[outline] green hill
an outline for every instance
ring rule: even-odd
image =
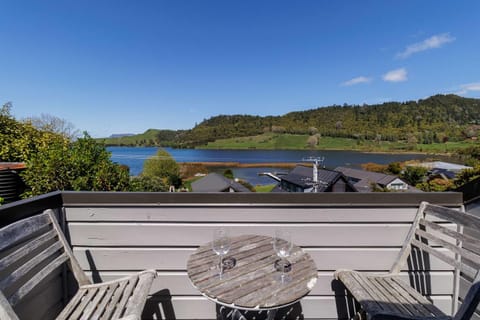
[[[178,136],[184,131],[166,130],[153,129],[149,129],[141,134],[120,137],[100,138],[96,140],[101,141],[108,146],[160,146],[165,147],[178,145]]]
[[[248,140],[243,139],[240,146],[228,139],[251,137],[251,139],[270,140],[275,136],[274,148],[287,147],[283,145],[281,136],[286,134],[291,136],[282,140],[291,144],[293,140],[297,141],[297,148],[303,148],[313,144],[309,137],[325,137],[351,140],[357,145],[369,142],[387,142],[393,144],[400,142],[404,145],[428,144],[463,141],[467,139],[478,137],[480,130],[480,99],[465,98],[454,95],[436,95],[423,100],[402,102],[391,102],[373,105],[336,105],[301,111],[292,112],[281,116],[221,115],[205,120],[190,130],[179,131],[151,129],[140,135],[104,140],[108,145],[119,145],[132,146],[143,145],[187,147],[213,147],[216,141],[234,147],[249,148]],[[252,146],[257,147],[262,145],[251,140]],[[296,134],[306,138],[293,138]],[[263,145],[273,144],[272,140]],[[295,148],[289,144],[288,148]]]
[[[324,107],[303,111],[293,112],[280,116],[272,116],[264,117],[245,115],[222,115],[206,120],[182,135],[180,141],[184,146],[195,146],[204,145],[215,140],[258,135],[265,133],[281,133],[311,135],[319,134],[322,136],[363,140],[392,141],[390,142],[403,141],[410,143],[423,143],[427,144],[436,142],[461,141],[478,135],[480,120],[480,99],[465,98],[454,95],[436,95],[424,100],[403,102],[391,102],[375,105],[349,105]]]

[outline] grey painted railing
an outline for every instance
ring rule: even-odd
[[[66,230],[75,254],[81,265],[94,280],[107,280],[143,269],[152,268],[157,270],[159,275],[152,286],[151,298],[144,314],[145,318],[210,319],[216,316],[215,305],[201,296],[190,283],[186,275],[186,261],[197,246],[211,240],[212,231],[215,227],[224,226],[233,234],[255,234],[272,235],[276,228],[286,228],[292,232],[294,242],[310,254],[317,264],[319,279],[311,293],[301,301],[300,308],[305,318],[329,319],[346,317],[346,312],[342,289],[333,280],[333,271],[342,268],[377,271],[387,271],[398,253],[418,206],[421,201],[456,207],[462,205],[462,195],[457,193],[382,193],[360,194],[349,193],[309,194],[270,194],[116,193],[62,192],[45,196],[39,199],[0,209],[0,219],[11,221],[15,215],[25,216],[30,205],[36,211],[49,206],[63,208]],[[423,270],[424,280],[428,282],[427,293],[438,306],[448,312],[451,304],[452,284],[452,270],[432,260],[429,270]],[[409,273],[406,269],[403,275],[408,281]],[[61,296],[51,292],[52,299]]]

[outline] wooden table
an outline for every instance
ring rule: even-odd
[[[232,237],[231,249],[225,258],[232,257],[236,259],[236,265],[232,268],[224,271],[222,278],[218,276],[219,270],[218,266],[219,258],[212,250],[211,242],[199,247],[189,258],[187,265],[188,275],[193,285],[207,298],[217,303],[231,308],[243,310],[276,310],[294,303],[310,292],[317,280],[317,269],[313,259],[298,246],[293,246],[291,255],[288,259],[293,266],[288,274],[292,280],[287,283],[281,283],[278,278],[279,271],[275,269],[274,263],[278,258],[273,249],[273,238],[259,235],[242,235],[244,236]]]

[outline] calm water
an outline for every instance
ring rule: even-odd
[[[382,164],[386,164],[397,161],[404,161],[416,159],[425,159],[427,156],[423,154],[392,154],[366,153],[350,151],[319,151],[297,150],[213,150],[179,149],[165,148],[177,162],[226,162],[255,163],[288,162],[297,163],[301,162],[303,158],[310,157],[325,157],[324,165],[328,168],[332,169],[338,166],[346,166],[359,167],[362,163],[372,162]],[[142,171],[143,163],[149,157],[154,156],[158,148],[152,147],[107,147],[110,152],[112,161],[129,166],[131,175],[138,175]],[[249,181],[252,185],[263,184],[269,184],[273,182],[270,178],[257,176],[259,172],[270,171],[282,171],[282,169],[276,168],[262,167],[264,168],[232,168],[235,177]]]

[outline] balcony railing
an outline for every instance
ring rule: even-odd
[[[94,281],[107,280],[145,269],[156,269],[158,273],[151,290],[151,295],[144,312],[144,319],[211,319],[216,317],[216,306],[202,296],[189,282],[186,272],[186,263],[189,256],[199,245],[211,241],[212,231],[217,226],[226,226],[232,235],[249,234],[273,235],[275,229],[281,227],[291,230],[293,241],[314,257],[318,270],[318,282],[309,295],[301,300],[301,313],[307,319],[339,319],[347,317],[349,311],[341,287],[332,279],[333,271],[340,268],[386,272],[395,260],[420,202],[425,201],[446,206],[459,207],[462,203],[462,195],[458,193],[377,193],[366,194],[346,193],[312,194],[229,194],[161,193],[118,193],[56,192],[36,198],[17,202],[0,207],[0,223],[4,225],[51,207],[60,213],[66,233],[74,252],[82,267]],[[453,272],[443,266],[432,263],[428,268],[421,270],[424,291],[445,313],[451,309]],[[51,316],[63,302],[63,292],[59,279],[53,279],[42,294],[32,298],[22,311],[26,319],[38,319],[38,315]],[[414,268],[403,272],[404,279],[418,281]]]

